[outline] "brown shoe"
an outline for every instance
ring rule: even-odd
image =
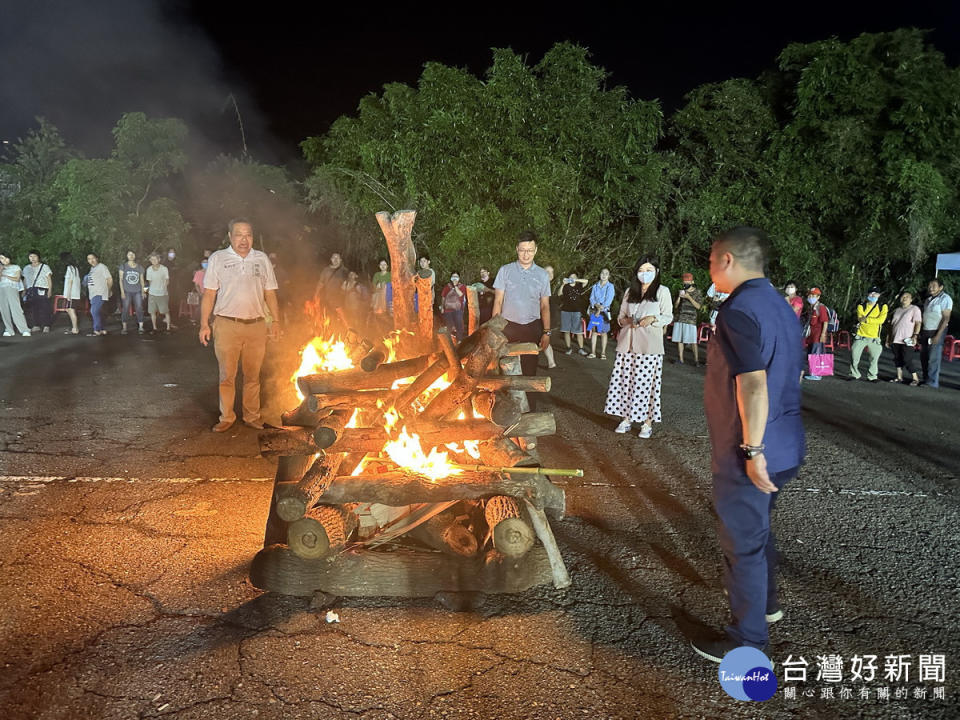
[[[225,432],[233,426],[234,422],[221,421],[212,427],[212,431],[219,433]]]
[[[245,425],[251,428],[259,430],[263,430],[264,426],[261,421],[257,420],[258,421],[244,421]]]

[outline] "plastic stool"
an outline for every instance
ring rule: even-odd
[[[839,349],[842,348],[851,349],[851,339],[849,331],[841,331],[837,335],[836,347]]]
[[[709,323],[702,323],[699,325],[698,336],[698,344],[708,342],[712,334],[711,327]]]
[[[949,335],[945,337],[943,354],[945,359],[950,362],[957,358],[960,358],[960,339],[957,339]]]

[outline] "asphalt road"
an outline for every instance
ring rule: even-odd
[[[810,667],[793,700],[779,694],[765,703],[736,702],[721,690],[715,667],[689,650],[688,634],[721,625],[727,612],[719,587],[720,558],[711,514],[708,439],[701,405],[703,370],[667,364],[664,373],[664,420],[650,440],[613,434],[614,420],[601,414],[611,362],[559,355],[549,405],[558,418],[559,435],[540,444],[545,463],[586,468],[586,477],[567,483],[568,517],[554,527],[574,583],[566,592],[544,587],[516,596],[488,596],[470,612],[450,612],[433,601],[340,599],[334,607],[341,621],[330,625],[309,600],[262,594],[247,582],[247,564],[261,545],[275,464],[258,456],[255,431],[243,427],[219,436],[208,431],[216,419],[216,366],[211,349],[200,348],[188,326],[168,336],[3,338],[0,347],[0,537],[7,550],[0,559],[0,718],[23,718],[655,718],[775,717],[958,718],[960,501],[960,363],[946,366],[943,390],[827,380],[804,388],[810,455],[801,476],[782,492],[775,521],[783,557],[781,592],[786,617],[771,628],[771,660],[804,657]],[[271,348],[268,420],[293,403],[289,381],[292,341]],[[853,655],[877,655],[878,678],[869,683],[848,681]],[[888,681],[882,677],[886,655],[911,655],[910,680]],[[817,656],[841,655],[844,682],[817,681]],[[920,654],[945,656],[944,682],[919,679]],[[885,686],[890,700],[876,699]]]

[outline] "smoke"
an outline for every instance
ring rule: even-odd
[[[68,143],[92,155],[105,155],[113,145],[110,131],[124,112],[143,111],[149,115],[180,117],[190,126],[193,149],[227,151],[240,156],[243,148],[235,110],[228,98],[232,93],[241,112],[248,143],[264,138],[266,126],[246,92],[236,83],[231,83],[214,44],[190,17],[186,4],[146,0],[4,0],[0,22],[0,139],[14,140],[34,125],[35,116],[44,116],[62,131]]]

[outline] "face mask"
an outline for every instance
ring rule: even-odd
[[[789,287],[785,289],[786,294],[790,296],[792,296],[796,294],[796,289],[792,287]]]
[[[169,252],[167,257],[171,260],[175,259],[176,254],[173,252]]]
[[[201,263],[201,267],[204,269],[206,269],[208,265],[208,261],[204,261]]]
[[[807,300],[810,305],[814,305],[817,303],[818,299],[816,296],[808,296]]]
[[[655,279],[656,275],[656,271],[643,271],[636,274],[641,283],[649,284]]]
[[[870,303],[875,303],[878,301],[879,297],[878,295],[868,295],[866,300]]]
[[[455,285],[458,283],[459,283],[460,278],[457,276],[452,276],[451,279],[451,283]]]
[[[692,287],[692,283],[685,283],[684,282],[683,287],[685,290],[690,288]]]

